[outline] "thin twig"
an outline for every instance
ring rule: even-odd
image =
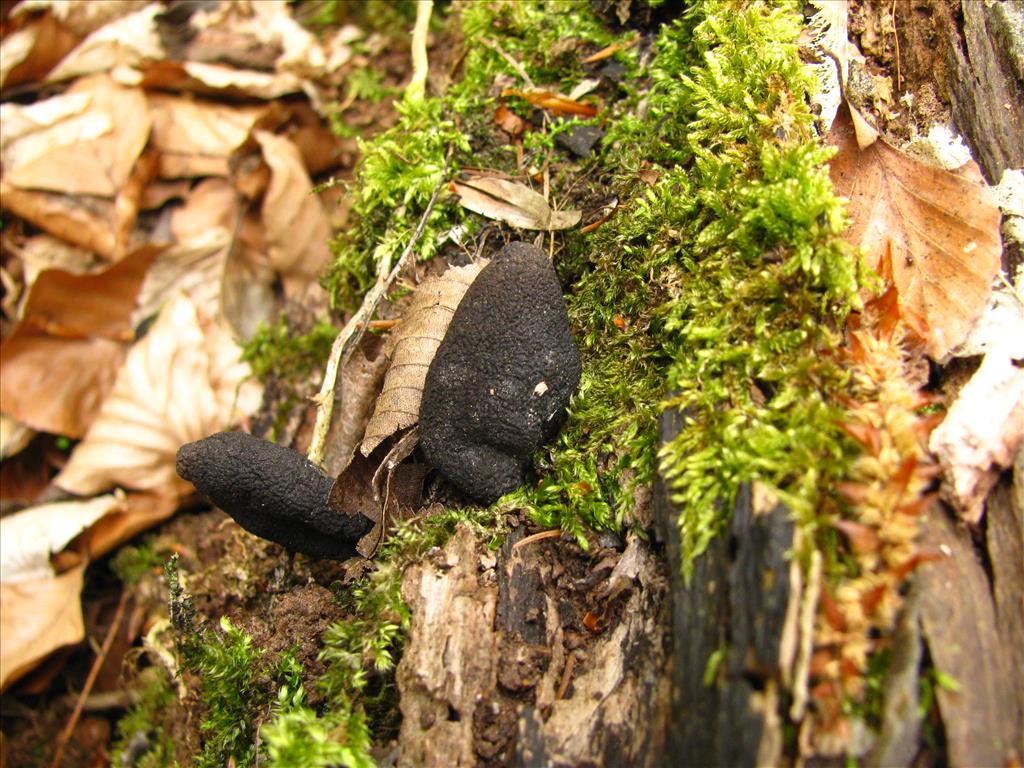
[[[130,594],[129,590],[123,590],[120,597],[115,613],[100,650],[96,657],[68,722],[58,740],[55,755],[51,763],[51,768],[59,768],[66,747],[82,714],[87,700],[101,668],[105,661],[122,622]]]
[[[332,417],[339,370],[347,360],[351,350],[357,347],[371,320],[380,302],[400,272],[423,232],[441,191],[446,184],[454,145],[449,145],[444,166],[428,203],[409,242],[392,269],[390,254],[383,255],[378,265],[377,280],[365,297],[359,309],[346,324],[334,341],[326,367],[320,392],[313,398],[319,408],[307,457],[311,463],[323,467],[327,435],[329,431]]]

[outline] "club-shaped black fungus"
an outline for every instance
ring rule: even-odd
[[[565,301],[551,262],[541,250],[520,241],[504,247],[476,278],[464,296],[428,370],[420,408],[420,437],[425,457],[467,495],[488,503],[520,486],[531,454],[557,434],[570,398],[578,384],[581,371],[580,356],[570,330]]]
[[[298,452],[241,432],[223,432],[182,446],[177,453],[177,472],[183,478],[193,483],[199,492],[230,515],[245,529],[258,536],[281,544],[290,550],[314,556],[342,560],[356,555],[355,543],[372,528],[373,522],[361,514],[347,515],[331,509],[327,502],[333,481]]]

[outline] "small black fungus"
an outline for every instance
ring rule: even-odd
[[[342,560],[356,555],[355,543],[372,528],[373,522],[361,514],[347,515],[336,511],[327,505],[333,480],[298,452],[242,432],[222,432],[182,446],[177,453],[176,471],[183,478],[193,483],[199,492],[230,515],[245,529],[258,536],[278,543],[290,550],[314,556]]]
[[[514,242],[503,248],[477,276],[460,303],[427,373],[420,409],[420,440],[426,458],[449,480],[474,499],[489,503],[520,486],[531,454],[556,434],[581,374],[580,354],[572,337],[562,290],[550,261],[542,251],[526,243]]]

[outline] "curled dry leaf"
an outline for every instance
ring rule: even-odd
[[[57,21],[53,14],[46,13],[33,20],[23,27],[5,36],[0,43],[0,88],[9,88],[19,84],[43,79],[52,68],[79,43],[80,39]]]
[[[582,214],[579,210],[557,211],[552,209],[542,195],[520,183],[490,176],[470,176],[450,182],[450,190],[459,196],[461,205],[472,211],[522,229],[551,231],[570,228],[579,223]]]
[[[457,306],[471,283],[487,262],[482,262],[449,269],[439,277],[425,280],[416,291],[389,342],[390,365],[372,417],[369,421],[360,450],[367,457],[382,441],[396,432],[417,423],[421,396],[427,371],[436,351],[442,340]]]
[[[149,137],[151,125],[145,96],[141,89],[124,88],[103,74],[78,80],[65,94],[26,107],[4,104],[3,129],[13,128],[18,135],[4,140],[3,157],[6,183],[20,188],[113,198],[128,181],[137,160]]]
[[[157,258],[147,274],[139,297],[138,308],[133,319],[136,324],[155,314],[169,297],[177,293],[185,293],[206,314],[214,316],[220,313],[222,288],[226,275],[226,266],[234,239],[240,213],[238,194],[228,181],[218,178],[209,178],[198,183],[189,194],[184,205],[169,212],[169,227],[174,243]]]
[[[118,247],[116,232],[117,213],[113,201],[93,197],[71,197],[59,193],[24,190],[10,185],[0,177],[0,206],[52,235],[96,254],[109,261],[114,260]]]
[[[150,3],[133,12],[105,22],[93,31],[51,71],[48,81],[55,82],[100,72],[108,72],[123,66],[129,67],[139,65],[147,61],[163,60],[166,56],[157,25],[157,17],[163,10],[161,3]]]
[[[893,278],[898,293],[901,318],[926,340],[928,354],[939,360],[963,340],[985,308],[1000,262],[999,211],[973,163],[953,173],[924,164],[878,140],[861,151],[849,108],[841,105],[829,138],[839,149],[831,164],[831,176],[838,192],[850,200],[848,211],[852,222],[846,236],[865,251],[869,265],[878,271],[887,267],[886,260],[890,258]]]
[[[46,11],[53,15],[65,27],[78,37],[84,37],[119,18],[135,12],[149,5],[152,0],[22,0],[11,13],[15,16],[22,14]]]
[[[10,337],[0,344],[0,375],[3,381],[4,412],[39,430],[76,437],[82,437],[112,386],[134,331],[131,319],[142,282],[158,250],[148,246],[101,273],[80,275],[55,269],[45,271],[37,278],[30,291],[21,320]]]
[[[503,104],[496,109],[494,120],[498,127],[507,133],[514,139],[520,138],[527,128],[527,123],[521,118],[505,106]]]
[[[149,333],[131,349],[112,391],[81,443],[74,449],[66,466],[54,480],[58,486],[70,492],[86,496],[116,485],[141,490],[151,490],[169,496],[188,492],[190,485],[175,474],[175,459],[179,447],[227,427],[233,417],[253,412],[259,403],[259,386],[248,380],[249,367],[240,361],[240,350],[227,333],[215,323],[201,318],[194,304],[183,295],[167,302]]]
[[[207,176],[229,176],[229,158],[246,140],[257,120],[266,111],[260,108],[221,104],[174,96],[154,94],[149,99],[152,128],[152,144],[160,153],[159,175],[163,178],[173,178]]]
[[[5,584],[49,578],[56,576],[50,561],[51,555],[61,551],[69,542],[104,516],[126,509],[124,499],[110,494],[86,500],[53,503],[31,507],[0,519],[0,571]]]
[[[312,182],[304,167],[302,157],[296,146],[289,139],[264,131],[256,131],[254,135],[263,150],[264,157],[271,170],[270,184],[264,196],[262,213],[271,264],[281,275],[286,289],[301,291],[314,281],[331,256],[328,247],[330,229],[326,214],[318,197],[312,193]]]

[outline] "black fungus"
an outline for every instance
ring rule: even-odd
[[[298,452],[242,432],[223,432],[182,446],[177,453],[177,472],[183,478],[193,483],[199,492],[230,515],[245,529],[258,536],[281,544],[290,550],[314,556],[342,560],[356,555],[355,543],[372,528],[373,522],[359,513],[349,515],[338,512],[327,505],[333,480]]]
[[[550,261],[542,251],[526,243],[514,242],[499,251],[467,290],[428,370],[420,408],[420,437],[425,457],[467,495],[487,503],[520,486],[531,454],[557,433],[581,373],[580,355],[572,337],[562,290]]]

